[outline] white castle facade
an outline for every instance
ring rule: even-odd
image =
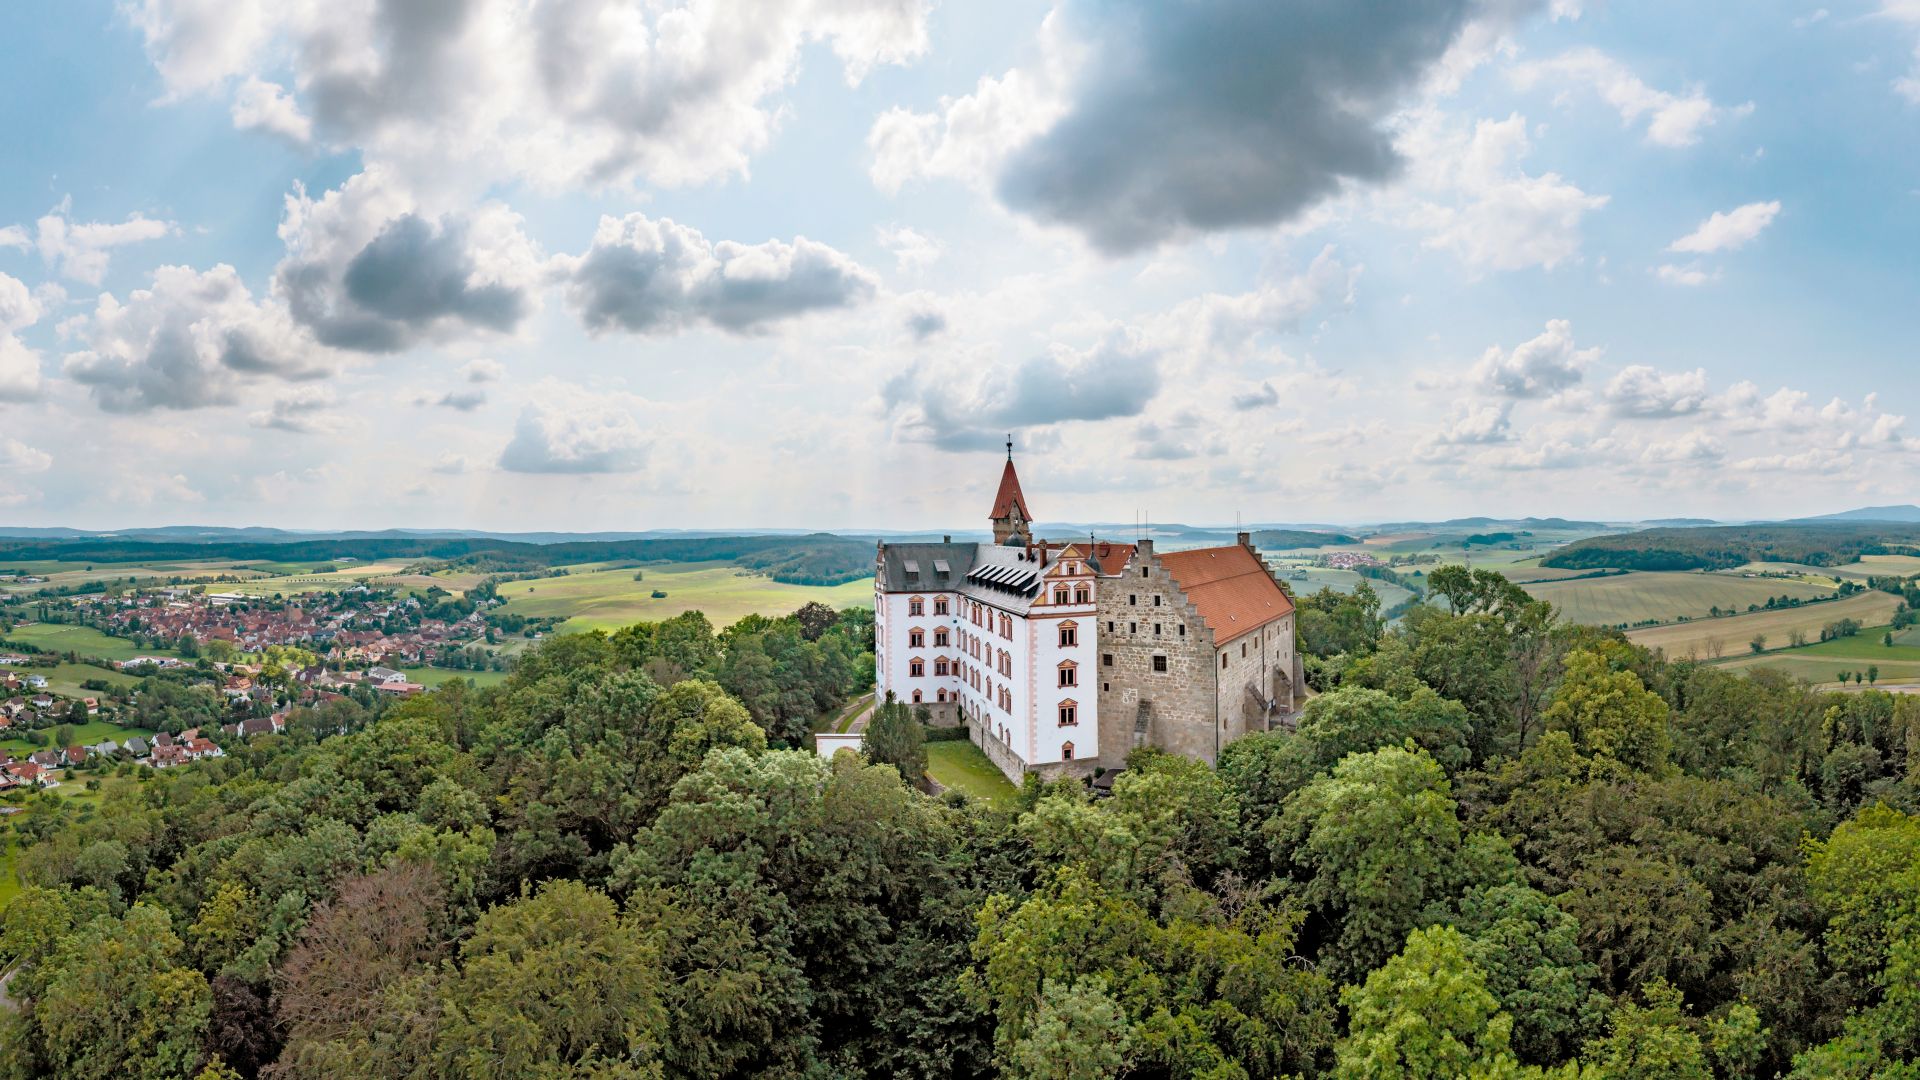
[[[990,513],[994,543],[879,544],[876,555],[876,692],[927,708],[941,722],[966,724],[970,737],[1016,784],[1024,774],[1079,775],[1121,768],[1129,751],[1148,744],[1211,762],[1226,743],[1294,712],[1300,684],[1291,600],[1242,532],[1236,545],[1156,554],[1151,542],[1038,541],[1010,454]]]

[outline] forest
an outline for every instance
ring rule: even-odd
[[[1785,523],[1779,524],[1686,528],[1662,528],[1584,538],[1541,559],[1542,566],[1570,569],[1614,568],[1647,571],[1715,570],[1736,568],[1751,562],[1779,562],[1840,567],[1867,555],[1912,552],[1920,543],[1920,525],[1885,523]]]
[[[1217,767],[1142,750],[1100,799],[1079,782],[1029,783],[1011,810],[926,794],[885,761],[804,750],[805,721],[870,679],[871,624],[858,613],[807,612],[713,632],[696,617],[542,642],[504,683],[480,692],[458,682],[375,713],[344,703],[297,715],[286,734],[230,745],[227,758],[139,777],[108,792],[99,814],[35,814],[17,859],[27,881],[0,923],[11,1010],[0,1014],[0,1077],[478,1077],[1555,1078],[1913,1078],[1920,1036],[1920,700],[1874,692],[1823,693],[1763,671],[1751,677],[1654,655],[1610,631],[1567,625],[1497,574],[1451,567],[1431,583],[1448,600],[1387,626],[1366,590],[1301,598],[1299,628],[1320,690],[1295,728],[1230,743]]]

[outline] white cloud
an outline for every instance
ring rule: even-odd
[[[26,229],[18,225],[11,225],[0,228],[0,248],[13,248],[21,250],[27,250],[32,246],[30,236]]]
[[[74,222],[69,219],[71,200],[69,196],[35,223],[35,246],[45,262],[64,276],[92,285],[98,285],[105,277],[113,248],[162,238],[177,232],[176,226],[171,222],[146,218],[136,212],[120,223]],[[4,240],[24,239],[25,231],[15,225]]]
[[[1421,110],[1410,113],[1396,146],[1410,161],[1411,187],[1427,196],[1404,216],[1404,223],[1429,234],[1425,246],[1450,252],[1475,270],[1551,269],[1578,256],[1581,244],[1581,229],[1585,216],[1606,206],[1610,197],[1590,194],[1553,172],[1529,176],[1517,164],[1531,150],[1524,117],[1515,114],[1502,121],[1482,119],[1469,134],[1450,127],[1438,112]]]
[[[1574,386],[1582,380],[1585,369],[1593,364],[1603,352],[1599,347],[1576,348],[1569,320],[1550,320],[1541,334],[1507,351],[1491,345],[1470,371],[1471,380],[1487,392],[1517,399],[1546,398]]]
[[[1654,272],[1656,277],[1664,283],[1687,287],[1696,287],[1708,284],[1717,279],[1717,272],[1703,269],[1696,264],[1681,266],[1673,264],[1661,264]]]
[[[918,271],[938,261],[944,253],[945,246],[937,240],[905,226],[888,225],[877,227],[876,232],[880,243],[894,254],[899,268],[906,272]]]
[[[150,288],[133,291],[124,305],[110,293],[102,293],[92,314],[77,321],[76,330],[86,348],[66,355],[63,368],[69,377],[89,387],[96,404],[112,412],[140,412],[158,408],[191,409],[235,401],[237,385],[248,378],[310,379],[334,369],[334,357],[291,322],[285,311],[270,303],[256,303],[233,267],[222,264],[204,272],[176,265],[157,268]]]
[[[1777,201],[1748,203],[1727,212],[1715,212],[1692,232],[1670,243],[1668,250],[1679,253],[1706,254],[1741,248],[1753,240],[1770,225],[1780,211],[1782,205]]]
[[[1606,386],[1604,396],[1612,413],[1617,416],[1632,418],[1667,418],[1692,414],[1706,408],[1710,394],[1705,370],[1699,369],[1690,372],[1666,373],[1645,365],[1634,365],[1620,370]]]
[[[18,402],[38,399],[44,391],[45,383],[41,373],[40,354],[9,332],[0,329],[0,402]]]
[[[240,85],[234,96],[231,113],[235,127],[244,130],[259,130],[282,137],[297,145],[306,145],[312,138],[312,125],[310,119],[302,114],[296,102],[280,85],[249,76]]]
[[[598,393],[550,379],[538,384],[519,417],[513,436],[502,452],[497,465],[510,473],[575,474],[636,472],[644,468],[653,440],[632,413],[635,406],[644,404],[630,395]]]
[[[1727,452],[1723,443],[1705,430],[1696,428],[1671,439],[1648,442],[1640,457],[1641,462],[1648,464],[1710,463],[1723,459]]]
[[[23,328],[37,322],[42,314],[41,306],[33,294],[24,283],[0,271],[0,332]]]
[[[145,470],[115,470],[115,479],[107,488],[107,497],[115,503],[140,506],[171,506],[188,503],[198,504],[206,502],[206,496],[194,487],[184,474]]]
[[[797,236],[791,243],[773,240],[752,246],[731,241],[710,242],[698,231],[668,219],[652,220],[635,212],[622,218],[602,217],[589,251],[580,256],[556,260],[568,283],[567,298],[590,332],[664,333],[702,324],[740,334],[761,332],[779,320],[818,311],[849,307],[866,301],[878,291],[878,279],[851,258],[829,246]]]
[[[273,99],[256,84],[286,68],[294,91],[284,105],[234,109],[236,122],[285,130],[308,117],[313,138],[333,146],[362,148],[369,162],[388,166],[414,180],[487,187],[490,181],[517,176],[549,189],[628,184],[687,184],[745,172],[751,155],[766,145],[779,119],[778,95],[793,81],[808,42],[829,42],[849,82],[856,83],[875,65],[904,63],[925,51],[928,0],[688,0],[640,5],[620,0],[472,0],[459,4],[410,0],[310,3],[288,0],[233,5],[202,0],[136,0],[128,15],[145,39],[147,51],[173,94],[222,93],[237,82],[241,98]]]
[[[1514,83],[1524,89],[1546,81],[1590,88],[1619,113],[1623,123],[1647,122],[1646,139],[1658,145],[1677,148],[1698,143],[1702,129],[1729,117],[1741,117],[1752,111],[1751,103],[1730,108],[1714,104],[1700,89],[1691,88],[1678,95],[1652,88],[1613,58],[1593,48],[1578,48],[1551,59],[1519,63],[1510,71]]]
[[[53,459],[50,454],[11,437],[0,437],[0,471],[9,474],[43,472],[51,466]]]
[[[296,388],[275,398],[268,409],[251,413],[249,423],[252,427],[304,434],[336,434],[348,426],[346,419],[328,411],[338,402],[331,388],[317,384],[308,384]]]
[[[917,364],[893,377],[883,390],[883,407],[893,419],[897,440],[930,444],[948,450],[973,450],[997,446],[1004,432],[1072,422],[1138,417],[1161,390],[1160,351],[1136,331],[1116,329],[1091,348],[1078,349],[1056,344],[1045,354],[1017,362],[983,365]]]

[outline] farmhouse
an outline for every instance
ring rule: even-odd
[[[1231,740],[1272,726],[1294,712],[1303,680],[1294,644],[1293,604],[1244,532],[1233,545],[1159,554],[1150,542],[1037,541],[1010,450],[990,514],[994,543],[878,544],[875,588],[877,693],[927,708],[939,722],[965,724],[971,739],[1015,783],[1025,774],[1090,776],[1096,769],[1119,769],[1132,749],[1150,745],[1210,763]]]

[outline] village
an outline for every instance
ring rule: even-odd
[[[473,651],[490,633],[477,607],[446,618],[416,597],[362,587],[290,600],[209,591],[202,585],[76,596],[38,610],[58,620],[37,625],[125,638],[139,653],[112,661],[86,655],[84,650],[0,652],[0,738],[15,742],[15,749],[0,748],[0,790],[56,787],[75,769],[124,764],[163,769],[225,754],[219,742],[284,732],[291,709],[353,698],[365,704],[408,697],[427,689],[400,668],[432,664],[457,650]],[[191,717],[212,719],[171,733],[163,728],[182,711],[142,697],[191,702]],[[12,631],[22,639],[33,638],[34,623],[17,623]],[[62,738],[83,730],[89,738]]]

